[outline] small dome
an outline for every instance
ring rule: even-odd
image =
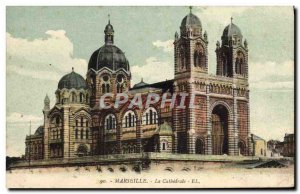
[[[200,19],[195,15],[193,13],[189,13],[188,15],[184,17],[181,23],[181,27],[196,26],[202,27],[200,26],[202,26],[201,23]]]
[[[155,134],[162,135],[172,135],[173,133],[172,128],[165,120],[164,123],[159,126],[155,132]]]
[[[126,58],[122,50],[117,47],[118,46],[107,44],[106,44],[100,48],[93,53],[91,57],[88,65],[88,69],[100,70],[101,68],[106,67],[114,71],[115,71],[122,68],[126,70],[127,71],[129,71],[129,63]]]
[[[44,126],[39,126],[36,130],[34,134],[35,135],[43,135],[44,131]]]
[[[140,80],[142,81],[138,83],[133,86],[133,88],[138,88],[143,87],[149,85],[147,83],[143,82],[143,79]]]
[[[221,38],[222,40],[222,45],[231,45],[229,44],[236,45],[241,45],[242,43],[243,36],[242,35],[240,28],[236,25],[232,23],[232,17],[231,19],[231,23],[227,26],[225,28],[223,32],[223,34]]]
[[[184,17],[181,23],[180,29],[181,35],[182,36],[197,36],[202,35],[202,27],[200,19],[195,15],[192,12],[192,7],[190,7],[190,13]]]
[[[85,80],[81,75],[76,73],[72,70],[72,72],[68,74],[67,74],[61,78],[58,84],[58,89],[64,89],[62,88],[71,89],[71,88],[78,89],[87,89],[87,85]]]
[[[110,22],[106,25],[105,30],[104,32],[106,33],[107,32],[114,32],[113,26],[110,24]]]
[[[238,26],[232,23],[227,26],[225,28],[223,32],[223,37],[231,37],[235,35],[243,37],[242,36],[242,35],[241,31]]]

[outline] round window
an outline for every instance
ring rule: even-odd
[[[123,81],[123,75],[118,75],[117,78],[118,83],[122,83]]]
[[[106,74],[104,77],[103,75],[103,81],[105,81],[105,82],[109,80],[109,78]]]

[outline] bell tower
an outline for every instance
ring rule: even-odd
[[[218,40],[216,44],[217,67],[216,74],[220,76],[238,78],[247,80],[248,76],[248,44],[246,40],[243,43],[243,37],[241,31],[238,26],[233,23],[233,18],[231,18],[231,23],[224,28],[223,34],[221,38],[222,40],[222,45]]]
[[[207,74],[208,70],[207,59],[207,48],[208,40],[206,32],[202,33],[202,27],[200,19],[192,13],[192,8],[191,6],[189,14],[184,17],[181,23],[180,30],[180,37],[177,32],[175,34],[174,49],[175,75],[175,79],[186,77],[187,78],[193,77],[193,74]]]
[[[206,77],[208,73],[208,61],[207,59],[208,53],[207,49],[208,41],[207,33],[203,31],[200,19],[192,13],[192,8],[191,6],[189,12],[182,20],[180,28],[180,36],[176,31],[175,35],[174,48],[174,57],[175,71],[174,82],[175,92],[187,95],[185,99],[186,104],[194,104],[195,98],[193,98],[196,88],[196,82],[198,82]],[[196,107],[185,106],[185,108],[179,108],[180,102],[184,97],[182,95],[177,97],[173,113],[174,123],[173,121],[174,135],[174,148],[173,152],[178,153],[195,153],[195,148],[194,144],[195,140],[196,126],[195,117]]]

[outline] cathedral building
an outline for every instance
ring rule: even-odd
[[[48,96],[44,99],[44,124],[38,128],[34,134],[26,137],[26,158],[33,160],[43,159],[72,158],[88,156],[150,152],[162,152],[178,154],[221,155],[251,155],[250,117],[248,71],[248,54],[247,41],[243,40],[243,36],[239,27],[232,22],[225,28],[221,37],[221,42],[217,41],[216,46],[216,75],[209,75],[208,70],[208,34],[202,27],[200,19],[191,12],[182,19],[179,33],[175,32],[174,43],[174,79],[150,84],[142,81],[131,87],[131,77],[130,66],[123,51],[116,46],[114,40],[115,33],[112,25],[109,21],[104,30],[104,45],[95,51],[90,58],[85,79],[73,70],[58,82],[55,105],[51,108]],[[102,109],[99,105],[101,96],[107,93],[126,93],[131,100],[135,94],[140,93],[144,104],[148,93],[171,96],[171,94],[184,92],[195,96],[187,100],[194,100],[195,107],[178,108],[181,96],[175,99],[175,106],[171,106],[170,100],[166,102],[166,106],[161,107],[161,100],[147,108],[130,107],[128,102],[116,108]],[[105,100],[106,104],[113,104],[117,100],[113,97]]]

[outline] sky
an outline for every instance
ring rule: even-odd
[[[114,43],[124,52],[130,64],[132,76],[132,85],[139,82],[142,78],[147,84],[173,78],[174,68],[173,43],[175,31],[179,32],[181,21],[189,12],[189,7],[89,7],[7,7],[6,14],[6,88],[7,156],[19,156],[25,153],[25,136],[29,134],[29,122],[33,123],[30,131],[34,132],[39,125],[43,125],[43,103],[46,93],[50,98],[52,107],[55,101],[55,91],[60,78],[71,71],[72,67],[85,78],[87,64],[92,53],[104,44],[104,29],[108,21],[108,13],[115,32]],[[206,31],[208,35],[208,62],[210,74],[216,74],[216,42],[221,39],[223,30],[230,22],[230,18],[233,17],[233,22],[241,29],[243,37],[247,39],[249,52],[250,116],[250,124],[251,132],[267,140],[272,139],[283,140],[284,133],[293,133],[294,129],[294,14],[293,7],[193,7],[192,12],[198,16],[201,21],[203,32]]]

